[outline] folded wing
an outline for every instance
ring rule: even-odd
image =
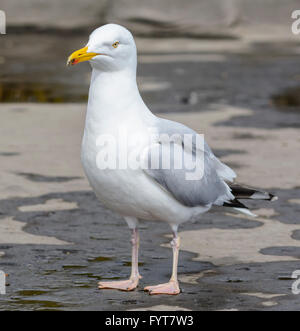
[[[218,205],[222,205],[234,198],[226,181],[232,181],[236,175],[232,170],[217,159],[203,139],[195,132],[191,129],[179,123],[162,119],[158,119],[156,125],[158,132],[157,138],[149,147],[143,156],[143,160],[145,167],[144,171],[154,180],[184,205],[192,207],[197,206]],[[165,160],[170,160],[169,164],[166,164]],[[202,144],[197,143],[202,140]]]

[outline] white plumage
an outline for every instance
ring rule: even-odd
[[[128,30],[118,25],[108,24],[97,29],[92,33],[86,47],[72,54],[67,63],[74,64],[87,60],[91,63],[92,73],[81,157],[83,166],[88,179],[99,200],[106,206],[124,216],[133,233],[132,272],[130,280],[115,282],[99,282],[99,288],[114,288],[122,290],[133,290],[138,284],[139,279],[138,264],[138,252],[139,238],[137,228],[139,219],[169,222],[174,235],[172,243],[174,254],[172,276],[169,283],[145,288],[152,294],[176,294],[180,292],[177,277],[178,249],[180,241],[177,232],[178,225],[196,218],[210,209],[212,205],[222,205],[235,199],[227,183],[235,178],[235,173],[215,157],[205,142],[202,149],[193,144],[189,152],[202,164],[203,178],[191,181],[185,179],[186,167],[182,169],[145,169],[141,166],[145,161],[146,156],[156,157],[158,162],[165,156],[160,148],[165,143],[159,138],[160,134],[178,134],[179,137],[175,145],[184,148],[184,135],[190,135],[192,139],[198,136],[195,132],[181,124],[161,119],[152,114],[141,98],[136,81],[137,54],[134,39]],[[125,157],[133,161],[137,155],[140,162],[138,167],[107,168],[104,154],[108,158],[115,156],[118,165]],[[113,144],[103,144],[102,137],[108,137],[113,140]],[[128,141],[124,145],[124,134]],[[153,139],[153,130],[157,135]]]

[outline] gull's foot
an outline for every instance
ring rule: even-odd
[[[137,287],[139,278],[135,279],[131,279],[120,281],[103,282],[99,282],[98,284],[98,288],[101,289],[114,289],[124,291],[131,291],[135,289]]]
[[[179,285],[177,281],[171,281],[169,282],[164,284],[160,284],[155,286],[148,286],[144,288],[144,291],[148,291],[150,295],[166,294],[169,295],[176,295],[180,293],[180,290]]]

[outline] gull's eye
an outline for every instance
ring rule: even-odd
[[[117,48],[119,44],[118,40],[117,42],[116,42],[111,45],[115,48]]]

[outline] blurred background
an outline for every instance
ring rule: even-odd
[[[197,63],[201,66],[216,62],[218,74],[214,82],[201,82],[200,75],[190,79],[197,82],[180,86],[180,81],[174,78],[172,83],[173,88],[168,95],[168,100],[175,108],[178,104],[188,103],[190,92],[195,92],[193,100],[197,97],[206,102],[211,97],[215,100],[233,98],[230,92],[227,96],[224,90],[227,84],[234,84],[233,72],[223,67],[221,58],[236,56],[243,54],[248,63],[269,57],[270,62],[263,70],[267,70],[274,55],[297,55],[299,38],[291,33],[291,13],[299,4],[299,0],[221,0],[188,0],[184,2],[177,0],[139,0],[86,0],[69,0],[61,1],[25,0],[21,2],[14,0],[1,0],[0,8],[6,12],[7,28],[7,35],[1,35],[0,82],[0,102],[81,102],[86,100],[89,76],[86,64],[74,70],[66,70],[65,61],[69,53],[85,44],[91,31],[95,28],[109,22],[121,24],[129,28],[137,39],[140,61],[139,73],[141,87],[147,100],[159,101],[160,93],[155,90],[167,89],[165,78],[171,74],[180,77],[180,63],[189,62]],[[282,77],[281,83],[272,81],[274,85],[264,84],[267,93],[278,93],[283,87],[297,85],[298,76],[296,72],[292,77]],[[157,72],[156,85],[146,72],[153,72],[152,63],[156,64]],[[217,85],[213,95],[208,91],[210,84]],[[286,102],[281,98],[277,99],[280,104]],[[243,79],[243,66],[239,80]],[[297,97],[287,101],[296,102]],[[265,72],[260,73],[265,77]]]
[[[51,310],[122,310],[139,309],[182,310],[274,310],[300,309],[299,297],[291,293],[292,271],[299,269],[300,243],[299,197],[300,193],[299,151],[300,105],[300,36],[292,33],[292,12],[300,8],[299,0],[35,0],[0,0],[0,9],[6,13],[7,33],[0,36],[0,269],[9,274],[7,296],[0,296],[0,309]],[[71,68],[65,66],[69,54],[85,45],[91,32],[105,23],[119,23],[132,31],[138,47],[138,83],[142,96],[149,107],[157,115],[181,122],[202,133],[218,157],[237,172],[239,182],[270,191],[279,196],[279,201],[272,204],[257,203],[249,205],[259,217],[255,220],[218,211],[206,214],[197,224],[187,224],[181,229],[182,251],[180,256],[179,273],[183,293],[175,298],[146,296],[141,289],[130,293],[97,290],[97,280],[126,278],[130,271],[130,254],[129,231],[120,217],[102,207],[95,197],[83,173],[80,162],[80,149],[90,77],[90,66],[86,62]],[[142,285],[161,283],[170,276],[171,251],[168,247],[168,226],[146,223],[141,226],[141,261]]]

